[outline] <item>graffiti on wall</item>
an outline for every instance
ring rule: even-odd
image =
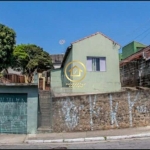
[[[86,107],[83,105],[77,105],[72,97],[72,99],[70,99],[69,97],[62,100],[61,103],[63,115],[65,119],[65,124],[67,125],[68,129],[72,130],[77,126],[79,125],[80,118],[80,114],[81,116],[80,110],[84,109]],[[129,91],[126,96],[127,111],[128,111],[127,113],[129,117],[129,126],[132,127],[133,125],[133,106],[135,111],[136,109],[138,113],[148,113],[149,111],[147,105],[146,107],[146,103],[140,105],[139,103],[135,104],[137,103],[140,95],[140,92],[137,92],[135,96],[136,97],[131,97],[131,93]],[[97,100],[97,95],[91,96],[90,94],[87,98],[87,101],[89,105],[89,121],[88,119],[90,126],[91,130],[94,130],[94,122],[95,116],[97,119],[101,118],[101,114],[102,110],[106,110],[102,106],[100,107]],[[109,105],[110,119],[110,124],[112,127],[119,127],[118,119],[117,116],[119,115],[118,108],[120,105],[120,103],[113,98],[112,94],[109,94],[108,101]],[[87,105],[86,108],[87,110]],[[107,113],[109,112],[104,112]],[[60,114],[61,116],[61,113]]]
[[[148,113],[149,112],[147,108],[147,106],[143,105],[139,106],[136,107],[139,113]]]
[[[99,106],[96,110],[96,99],[97,99],[95,94],[93,102],[90,94],[89,96],[89,100],[90,114],[90,122],[91,130],[93,130],[93,116],[94,114],[97,118],[99,116],[100,112],[100,108]]]
[[[116,105],[114,111],[113,109],[113,105],[112,100],[113,102],[112,96],[110,93],[110,111],[111,121],[111,125],[114,126],[114,122],[117,127],[119,126],[117,120],[116,115],[118,106],[118,102],[116,102]]]
[[[62,111],[65,117],[65,122],[68,128],[72,130],[73,129],[78,125],[78,122],[80,118],[79,111],[85,107],[82,105],[78,107],[76,106],[75,105],[70,99],[71,98],[67,98],[64,100],[62,100]]]
[[[132,109],[136,101],[138,100],[139,92],[137,93],[135,98],[132,102],[130,96],[130,92],[128,92],[128,98],[129,112],[129,119],[130,127],[132,127],[132,121],[133,123],[132,118]]]

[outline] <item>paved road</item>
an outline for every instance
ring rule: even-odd
[[[0,145],[0,149],[65,149],[65,146],[68,149],[150,149],[150,138],[143,138],[143,139],[125,140],[116,141],[106,142],[84,143],[65,144],[45,144],[41,143],[35,144],[29,144],[11,145]]]

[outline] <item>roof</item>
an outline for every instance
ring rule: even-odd
[[[63,60],[64,56],[64,54],[52,54],[54,55],[50,55],[52,60],[52,63],[56,63],[61,64]]]
[[[94,36],[99,34],[105,37],[114,43],[120,46],[121,47],[119,44],[105,35],[99,32],[96,32],[96,33],[88,36],[76,41],[71,43],[71,46],[67,47],[64,57],[62,63],[61,68],[62,68],[67,57],[69,53],[72,48],[72,45],[76,43],[86,39]]]
[[[64,57],[62,62],[61,67],[62,68],[67,57],[69,53],[72,48],[72,44],[71,46],[67,47]]]
[[[72,44],[79,42],[91,37],[99,34],[103,36],[111,41],[116,44],[120,46],[120,44],[119,44],[105,35],[100,32],[96,32],[96,33],[88,36],[76,41],[71,43]]]
[[[143,52],[147,53],[150,52],[150,46],[146,46],[148,47],[143,48],[139,51],[133,54],[121,61],[120,62],[120,66],[122,66],[129,62],[133,61],[131,60],[139,59],[142,55],[143,57]]]
[[[144,47],[145,46],[146,48],[147,45],[141,43],[136,41],[133,41],[129,43],[124,46],[123,47],[123,48],[131,44],[132,43],[136,43],[137,45],[137,43]]]
[[[22,75],[22,72],[21,71],[17,71],[13,69],[12,69],[10,66],[7,70],[9,74],[13,74]],[[3,74],[5,71],[5,69],[3,69],[2,72]]]

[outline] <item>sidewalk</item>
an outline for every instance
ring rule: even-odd
[[[148,127],[131,128],[121,129],[101,130],[96,131],[78,132],[73,132],[65,133],[67,132],[59,133],[49,133],[31,134],[27,135],[21,134],[0,134],[0,144],[13,144],[32,143],[66,143],[71,142],[69,143],[76,142],[81,142],[100,141],[106,141],[115,140],[136,138],[149,137],[150,137],[150,126],[146,126]]]
[[[26,140],[27,136],[28,135],[20,134],[0,134],[0,144],[21,144]]]
[[[76,142],[81,142],[98,141],[115,140],[123,139],[148,137],[150,137],[150,126],[146,126],[148,127],[131,128],[121,129],[101,130],[96,131],[78,132],[73,132],[65,133],[67,132],[59,133],[43,133],[32,135],[31,134],[27,136],[26,140],[23,142],[28,143],[51,143]]]

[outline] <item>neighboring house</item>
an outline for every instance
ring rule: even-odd
[[[53,92],[56,93],[63,92],[88,93],[93,93],[97,92],[101,93],[118,91],[121,90],[120,76],[119,67],[119,59],[118,50],[120,49],[120,45],[115,42],[101,33],[97,32],[98,33],[94,34],[72,43],[67,49],[60,69],[55,69],[51,71],[51,87]],[[67,66],[69,71],[73,73],[67,76],[65,74],[65,70]],[[76,62],[74,62],[70,65],[71,64],[67,64],[73,61],[80,61],[83,65],[78,66]],[[83,80],[79,82],[76,79],[81,76],[79,75],[83,76]],[[86,74],[84,76],[84,67],[81,66],[85,66],[86,70]],[[78,85],[77,84],[81,85],[81,88],[75,87],[74,85]],[[69,85],[72,84],[74,83],[73,87]],[[77,81],[76,83],[73,81]]]
[[[50,78],[50,70],[46,70],[48,71],[39,72],[38,75],[34,74],[33,80],[34,84],[36,82],[38,82],[38,88],[41,90],[50,90],[50,83],[51,85],[50,81],[51,83]],[[56,68],[60,68],[61,66],[64,55],[65,54],[52,54],[54,55],[50,55],[52,60],[53,67],[56,69]]]
[[[21,71],[17,71],[13,69],[10,67],[7,69],[9,75],[10,74],[14,74],[21,75],[22,74]],[[1,72],[4,74],[7,74],[6,70],[5,69]]]
[[[37,73],[37,75],[34,75],[33,80],[34,83],[38,83],[38,88],[41,90],[50,90],[50,70],[46,70],[48,71],[44,71],[40,73]]]
[[[150,46],[148,46],[131,55],[125,59],[120,62],[120,68],[121,78],[121,82],[122,86],[131,86],[129,87],[135,86],[139,86],[150,87]]]
[[[9,83],[25,83],[25,79],[24,74],[23,76],[21,71],[17,71],[13,69],[10,67],[7,69],[7,73],[5,69],[1,72],[3,75],[3,80],[0,80],[6,82],[7,81]]]
[[[3,77],[0,77],[0,83],[28,83],[27,78],[27,76],[21,74],[23,73],[21,71],[17,71],[9,67],[7,70],[8,71],[7,73],[5,69],[1,72],[3,75]],[[32,83],[36,83],[38,84],[38,88],[41,90],[50,90],[50,70],[46,70],[48,71],[43,71],[36,73],[36,70],[33,74],[33,78],[31,82]]]
[[[55,69],[58,68],[62,67],[61,66],[64,55],[65,54],[52,54],[54,55],[50,55],[52,60],[52,63]]]
[[[147,46],[143,44],[135,41],[132,42],[126,45],[122,48],[122,56],[120,53],[120,60],[122,60],[137,52],[143,48]]]

